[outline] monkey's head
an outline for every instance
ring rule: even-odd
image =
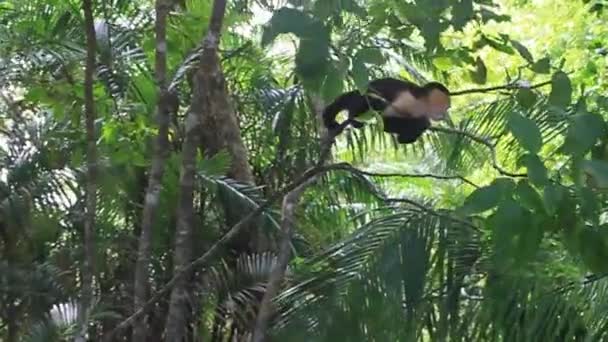
[[[425,91],[425,97],[427,104],[428,112],[427,114],[429,118],[436,121],[443,120],[447,118],[447,113],[451,105],[450,93],[448,89],[443,84],[436,82],[429,82],[422,87]]]

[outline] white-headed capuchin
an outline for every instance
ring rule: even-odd
[[[447,112],[451,105],[449,91],[445,86],[437,82],[432,82],[419,86],[413,83],[392,78],[385,78],[375,80],[369,83],[367,94],[362,94],[358,91],[353,91],[342,94],[324,109],[323,119],[326,126],[329,130],[342,130],[349,124],[356,128],[362,128],[365,124],[355,120],[356,117],[372,109],[381,112],[384,125],[384,131],[390,133],[396,133],[398,142],[404,144],[412,143],[418,139],[426,129],[430,128],[430,120],[442,120],[446,118]],[[343,110],[348,110],[348,119],[340,124],[335,120],[338,113]]]

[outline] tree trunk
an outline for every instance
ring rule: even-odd
[[[87,167],[86,196],[84,230],[84,260],[82,270],[82,281],[81,285],[82,295],[78,319],[78,330],[75,339],[77,341],[85,341],[87,333],[87,316],[93,297],[93,283],[95,259],[95,226],[97,178],[97,157],[95,123],[96,115],[95,113],[93,87],[96,64],[96,38],[93,17],[92,0],[83,0],[83,8],[85,21],[86,43],[86,61],[84,87],[85,117],[86,127],[87,155],[86,161]]]
[[[195,176],[196,153],[200,144],[201,120],[204,112],[212,112],[218,107],[213,101],[226,101],[220,94],[215,93],[218,85],[212,82],[217,79],[215,73],[218,69],[217,51],[226,4],[226,0],[215,0],[208,32],[204,40],[200,64],[194,76],[194,86],[191,105],[186,122],[186,135],[182,150],[182,162],[180,182],[180,195],[174,259],[174,275],[182,272],[184,267],[188,266],[192,260],[192,242],[194,213],[193,204],[193,196]],[[187,286],[188,275],[177,279],[170,295],[169,311],[165,328],[166,341],[182,341],[186,334],[188,321],[189,323],[188,304],[189,292]]]
[[[281,216],[281,234],[277,262],[274,266],[269,277],[265,292],[259,307],[252,338],[252,342],[264,342],[266,339],[271,318],[274,311],[272,301],[278,292],[284,279],[291,255],[291,241],[295,226],[295,214],[301,197],[306,188],[311,185],[316,181],[317,177],[312,177],[305,182],[287,193],[283,198]],[[330,150],[335,136],[330,136],[322,123],[321,116],[323,109],[322,101],[314,95],[311,100],[311,104],[320,123],[321,133],[320,155],[316,165],[318,167],[323,165],[330,155]]]
[[[155,31],[156,39],[155,73],[158,90],[158,95],[156,111],[159,131],[156,138],[154,154],[149,174],[148,184],[144,200],[144,204],[136,265],[134,285],[134,311],[138,310],[148,299],[149,268],[150,264],[152,239],[152,231],[155,215],[159,204],[159,200],[166,159],[169,150],[168,131],[172,98],[167,89],[167,58],[166,23],[170,5],[169,0],[156,0],[156,11]],[[147,341],[147,330],[145,315],[134,322],[132,338],[133,342],[142,342]]]
[[[210,49],[204,57],[204,62],[200,64],[203,71],[204,82],[207,92],[200,95],[205,97],[205,109],[202,113],[201,120],[203,129],[202,134],[202,148],[206,157],[211,157],[222,150],[226,150],[231,157],[231,165],[228,176],[240,182],[253,185],[255,181],[249,161],[247,148],[243,142],[235,111],[231,101],[225,79],[217,53],[217,46],[215,46],[212,53]],[[253,229],[256,224],[249,224],[233,244],[239,252],[245,252],[250,249],[261,252],[269,249],[269,244],[265,236],[261,231]],[[247,214],[247,209],[235,207],[233,202],[224,206],[227,226],[231,227]],[[221,30],[221,22],[211,20],[210,31],[217,32],[218,36]],[[224,15],[224,11],[215,5],[213,15],[214,19]]]

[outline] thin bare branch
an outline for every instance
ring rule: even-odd
[[[527,86],[517,82],[513,82],[508,84],[496,86],[487,87],[483,88],[475,88],[456,91],[450,92],[450,96],[457,96],[475,93],[486,93],[499,90],[503,90],[526,89],[533,89],[542,87],[551,84],[551,80],[541,82],[533,85]]]
[[[459,180],[472,186],[476,188],[480,188],[476,184],[464,177],[459,175],[442,175],[427,173],[415,174],[417,173],[384,173],[374,172],[359,170],[361,174],[373,177],[386,178],[429,178],[441,180]]]

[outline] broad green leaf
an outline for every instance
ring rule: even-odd
[[[537,100],[537,96],[531,89],[523,88],[519,89],[516,95],[516,98],[518,102],[522,107],[526,109],[530,109],[536,102]]]
[[[527,180],[523,179],[517,183],[516,193],[517,197],[521,204],[526,208],[530,208],[539,213],[544,211],[543,203],[539,193],[531,186]]]
[[[482,84],[486,83],[487,79],[487,69],[484,62],[483,61],[480,57],[477,57],[476,60],[475,66],[475,70],[470,72],[471,79],[476,83],[481,84]]]
[[[327,74],[327,70],[329,66],[329,33],[324,26],[319,26],[314,29],[316,33],[310,38],[305,38],[301,39],[295,58],[296,68],[297,73],[307,82],[316,82],[320,87],[324,79]]]
[[[575,115],[568,129],[564,143],[562,147],[564,153],[576,155],[582,155],[591,149],[599,139],[606,135],[606,125],[601,115],[590,113],[581,114]]]
[[[362,61],[358,59],[354,59],[353,62],[352,73],[353,71],[353,79],[356,85],[360,92],[365,92],[368,86],[369,80],[368,69]]]
[[[530,63],[533,63],[534,61],[532,54],[529,51],[524,45],[519,42],[515,40],[511,40],[512,45],[524,59]]]
[[[551,66],[549,57],[545,57],[535,62],[531,67],[532,71],[536,72],[537,73],[546,74],[550,72],[550,68]]]
[[[564,187],[560,185],[550,184],[544,188],[543,198],[543,202],[546,210],[549,215],[553,215],[556,214],[561,204],[565,199],[567,195],[567,191]]]
[[[286,7],[283,7],[276,11],[265,28],[262,37],[262,45],[266,45],[272,42],[278,35],[286,33],[292,33],[301,38],[306,36],[310,33],[310,29],[314,26],[314,22],[312,18],[300,10]]]
[[[457,2],[457,3],[453,5],[452,14],[452,24],[455,30],[460,30],[465,27],[466,24],[472,19],[473,15],[473,0],[461,0]]]
[[[496,211],[490,218],[490,223],[492,227],[492,239],[495,248],[494,251],[496,257],[496,261],[499,267],[508,267],[516,256],[516,250],[515,246],[516,240],[520,227],[526,225],[525,218],[525,210],[513,200],[510,199],[505,201],[500,202]]]
[[[596,193],[591,189],[587,187],[583,187],[579,189],[581,214],[587,220],[594,223],[599,224],[600,211],[600,204],[601,202]]]
[[[542,136],[540,130],[534,121],[519,114],[514,112],[513,112],[508,115],[507,127],[522,146],[527,150],[533,153],[537,153],[542,148]]]
[[[324,82],[322,90],[323,97],[325,101],[330,102],[338,96],[343,92],[343,79],[344,75],[335,67],[331,67],[329,72]]]
[[[359,61],[364,63],[369,64],[381,65],[385,63],[385,60],[380,49],[372,48],[365,48],[359,51],[358,51],[354,58]]]
[[[461,213],[465,214],[474,214],[486,211],[496,206],[506,193],[510,193],[515,185],[511,180],[499,178],[494,181],[493,183],[488,186],[482,187],[475,190],[468,196],[460,210]]]
[[[571,104],[572,98],[572,87],[571,82],[567,75],[563,72],[560,71],[553,74],[551,82],[552,87],[551,92],[549,96],[549,103],[559,108],[564,109]]]
[[[601,189],[605,189],[608,188],[608,162],[599,160],[585,160],[582,164],[582,168],[584,172],[592,178],[595,184],[594,185]]]
[[[503,35],[502,34],[500,38],[486,35],[483,35],[481,39],[485,40],[486,44],[490,46],[496,50],[508,54],[512,54],[515,52],[514,51],[509,44],[508,37]]]
[[[603,274],[608,273],[608,242],[603,234],[599,233],[595,228],[587,227],[580,230],[578,235],[579,241],[579,251],[586,266],[593,272],[597,274]]]
[[[542,186],[546,184],[548,180],[547,174],[547,170],[543,163],[540,159],[536,154],[526,154],[519,159],[519,164],[523,165],[527,168],[528,172],[528,177],[532,183],[538,186]]]

